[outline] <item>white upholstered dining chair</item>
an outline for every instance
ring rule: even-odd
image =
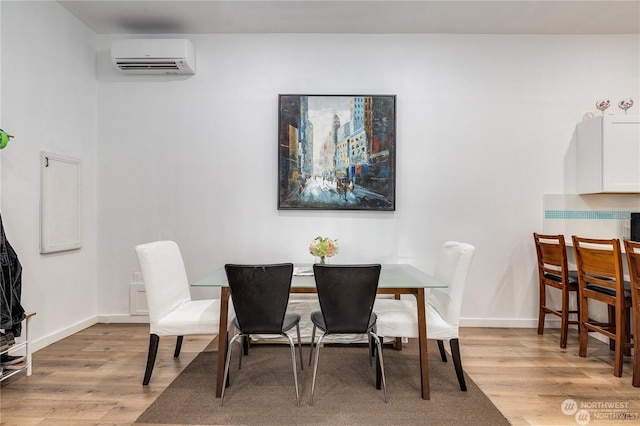
[[[443,340],[449,340],[455,368],[461,391],[466,391],[466,385],[462,368],[459,346],[459,326],[461,305],[468,274],[475,249],[471,244],[449,241],[443,244],[433,274],[435,278],[448,285],[448,288],[431,288],[426,301],[426,307],[427,339],[437,339],[439,349],[443,362],[447,361]],[[373,310],[377,316],[377,335],[387,337],[395,337],[418,338],[418,325],[416,300],[403,299],[399,300],[378,298],[375,303]]]
[[[143,385],[147,385],[151,377],[157,353],[160,336],[177,336],[174,358],[179,356],[184,335],[196,335],[217,334],[219,330],[220,299],[192,300],[191,298],[188,279],[181,254],[178,245],[172,241],[158,241],[136,246],[135,250],[143,278],[149,314],[150,328],[150,337],[148,355]],[[230,316],[234,309],[229,306]]]

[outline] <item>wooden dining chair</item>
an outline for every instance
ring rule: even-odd
[[[236,316],[233,323],[238,331],[229,342],[227,352],[224,373],[224,383],[228,378],[230,361],[233,343],[242,339],[246,341],[251,334],[278,335],[288,338],[290,345],[297,405],[299,406],[299,393],[296,360],[295,345],[292,338],[287,332],[295,327],[297,332],[298,345],[300,352],[300,363],[302,369],[302,351],[299,324],[301,317],[298,313],[286,313],[289,299],[294,264],[288,263],[265,265],[248,265],[230,264],[224,265],[233,301]],[[225,386],[221,394],[221,406],[224,402]]]
[[[533,233],[534,241],[537,255],[539,283],[539,299],[538,334],[542,335],[544,331],[546,315],[551,314],[561,318],[560,348],[566,348],[567,342],[569,325],[579,325],[580,315],[580,305],[578,299],[578,280],[577,271],[568,269],[567,256],[565,240],[563,235],[548,235]],[[557,288],[561,294],[561,302],[559,308],[550,305],[547,291],[548,287]],[[573,292],[576,297],[576,310],[570,310],[570,296]],[[570,315],[575,315],[575,319],[570,319]]]
[[[632,385],[635,387],[640,387],[640,242],[625,240],[624,242],[630,277],[632,301],[633,331],[633,372]]]
[[[588,332],[598,332],[608,337],[614,346],[614,376],[618,377],[622,376],[623,358],[626,350],[630,348],[630,337],[629,328],[631,301],[631,294],[629,284],[624,282],[621,250],[619,239],[602,239],[582,238],[574,235],[572,238],[577,266],[579,285],[580,313],[580,332],[579,357],[587,357]],[[604,322],[593,319],[589,316],[589,301],[597,301],[607,304],[608,310],[608,321]]]
[[[386,383],[381,340],[375,332],[376,316],[372,311],[377,291],[381,268],[380,264],[360,265],[339,265],[313,264],[314,274],[321,311],[315,311],[311,313],[311,320],[313,324],[312,337],[312,355],[315,350],[315,358],[310,399],[310,406],[313,402],[320,349],[322,341],[327,335],[344,334],[367,335],[374,340],[376,347],[376,384],[381,377],[384,394],[384,401],[387,402]],[[323,333],[315,343],[315,336],[316,328]]]

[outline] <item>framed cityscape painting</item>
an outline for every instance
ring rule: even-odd
[[[278,176],[278,209],[366,210],[395,211],[396,95],[279,95]]]

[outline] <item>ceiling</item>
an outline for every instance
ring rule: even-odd
[[[417,0],[225,0],[174,1],[166,0],[77,0],[58,2],[98,34],[224,34],[247,33],[310,33],[401,34],[436,33],[451,34],[640,34],[640,0],[566,0],[499,0],[495,1],[473,0],[466,1],[450,0],[443,1]]]

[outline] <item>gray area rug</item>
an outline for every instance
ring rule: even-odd
[[[238,356],[239,346],[235,344],[230,372],[231,382],[225,393],[225,404],[221,408],[219,399],[215,398],[215,373],[216,353],[212,344],[194,360],[138,419],[135,423],[201,425],[468,425],[510,425],[506,419],[470,378],[465,376],[468,392],[460,392],[451,358],[446,364],[441,361],[435,341],[429,341],[429,359],[431,400],[420,399],[420,387],[417,342],[413,339],[401,352],[385,347],[384,358],[387,381],[388,403],[384,404],[383,391],[375,389],[375,368],[369,365],[367,347],[360,345],[331,345],[321,349],[313,406],[309,405],[312,375],[312,368],[308,366],[309,346],[303,346],[304,371],[298,365],[300,396],[300,408],[296,404],[289,345],[252,345],[248,356],[243,358],[242,369],[238,371]]]

